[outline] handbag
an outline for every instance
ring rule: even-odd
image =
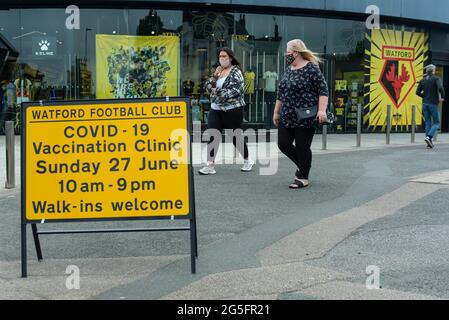
[[[303,122],[309,120],[313,120],[316,124],[317,125],[325,125],[332,124],[335,120],[335,116],[331,111],[327,110],[326,111],[326,121],[322,123],[318,123],[317,115],[318,111],[318,106],[313,106],[309,107],[295,108],[296,114],[299,122]]]
[[[297,118],[299,122],[304,122],[308,120],[311,120],[317,117],[318,110],[318,106],[316,105],[317,106],[305,107],[296,107],[295,109]]]

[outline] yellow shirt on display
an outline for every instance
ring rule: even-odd
[[[244,93],[247,94],[254,94],[255,88],[255,73],[251,71],[248,71],[244,73]]]

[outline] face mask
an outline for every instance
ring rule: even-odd
[[[227,58],[220,58],[219,61],[221,66],[224,68],[228,67],[230,63],[230,60]]]
[[[292,55],[294,54],[290,54],[285,56],[286,62],[287,65],[291,65],[296,58]]]

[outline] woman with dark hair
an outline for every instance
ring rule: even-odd
[[[225,47],[218,50],[219,65],[211,77],[206,82],[206,91],[210,94],[211,106],[208,117],[208,129],[214,129],[221,133],[222,129],[230,129],[234,130],[233,139],[233,143],[236,148],[244,158],[244,164],[240,171],[246,172],[251,171],[255,162],[249,158],[247,145],[242,134],[242,130],[236,130],[241,128],[243,120],[244,92],[244,79],[240,68],[240,64],[231,49]],[[198,174],[205,175],[211,175],[216,173],[214,168],[215,162],[215,158],[221,138],[214,139],[214,134],[211,135],[207,148],[207,165],[200,170]]]

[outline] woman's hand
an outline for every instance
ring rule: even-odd
[[[214,78],[217,79],[219,78],[223,70],[224,69],[220,66],[218,66],[215,71],[213,75]]]
[[[326,122],[327,118],[327,117],[326,113],[327,112],[319,110],[317,114],[317,118],[320,124]]]
[[[273,115],[273,122],[276,127],[278,127],[280,119],[280,114],[275,112]]]

